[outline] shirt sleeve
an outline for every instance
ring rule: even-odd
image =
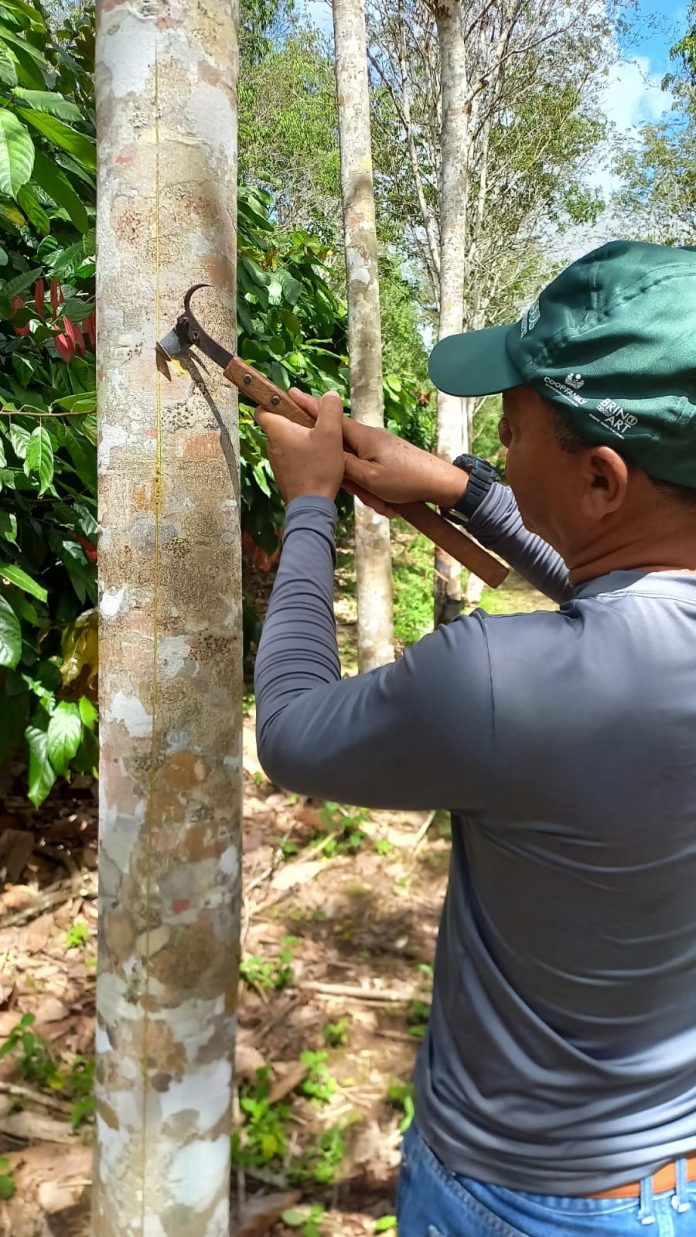
[[[538,590],[560,604],[572,598],[573,594],[570,584],[567,565],[558,553],[545,541],[525,528],[514,496],[510,488],[501,484],[494,484],[467,524],[467,531],[483,546],[499,554],[509,565]]]
[[[341,679],[333,610],[334,530],[336,514],[334,504],[322,498],[297,498],[288,505],[281,559],[257,655],[255,677],[257,744],[261,765],[274,783],[306,795],[374,808],[476,810],[484,806],[489,793],[493,740],[493,710],[485,615],[462,617],[421,640],[394,663],[351,679]]]

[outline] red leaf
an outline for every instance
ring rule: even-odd
[[[86,556],[91,563],[97,562],[98,552],[96,548],[87,538],[80,534],[76,534],[76,539],[84,550]]]
[[[75,346],[73,340],[69,338],[66,334],[60,334],[55,337],[54,342],[59,355],[67,364],[73,356],[75,350]]]
[[[58,313],[58,293],[59,289],[58,280],[55,278],[51,280],[50,287],[50,295],[53,317],[56,318]]]
[[[84,321],[83,326],[91,347],[94,350],[96,346],[96,325],[95,314],[93,311]]]
[[[42,320],[45,319],[45,288],[44,279],[39,279],[35,285],[35,303],[37,314]]]
[[[24,297],[19,295],[10,298],[10,305],[13,310],[15,310],[26,307]],[[29,335],[30,331],[30,326],[28,322],[23,326],[13,328],[15,335],[24,337]]]

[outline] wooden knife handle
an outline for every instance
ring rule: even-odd
[[[508,567],[431,508],[422,502],[392,505],[399,515],[436,545],[478,576],[490,587],[497,588],[508,576]],[[289,396],[259,372],[238,357],[233,357],[223,374],[251,401],[306,427],[313,427],[314,421]]]

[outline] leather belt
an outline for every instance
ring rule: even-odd
[[[657,1170],[652,1176],[652,1185],[654,1194],[676,1190],[676,1165],[673,1161]],[[584,1196],[589,1198],[604,1199],[616,1199],[636,1197],[640,1197],[640,1182],[636,1181],[615,1187],[605,1191]],[[686,1156],[686,1173],[687,1181],[696,1181],[696,1151]]]

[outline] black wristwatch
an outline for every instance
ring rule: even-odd
[[[451,520],[464,524],[468,523],[481,502],[489,491],[492,485],[500,480],[497,470],[488,462],[473,455],[467,454],[462,454],[453,461],[454,465],[469,474],[469,480],[465,491],[460,500],[452,507],[446,509],[443,513]]]

